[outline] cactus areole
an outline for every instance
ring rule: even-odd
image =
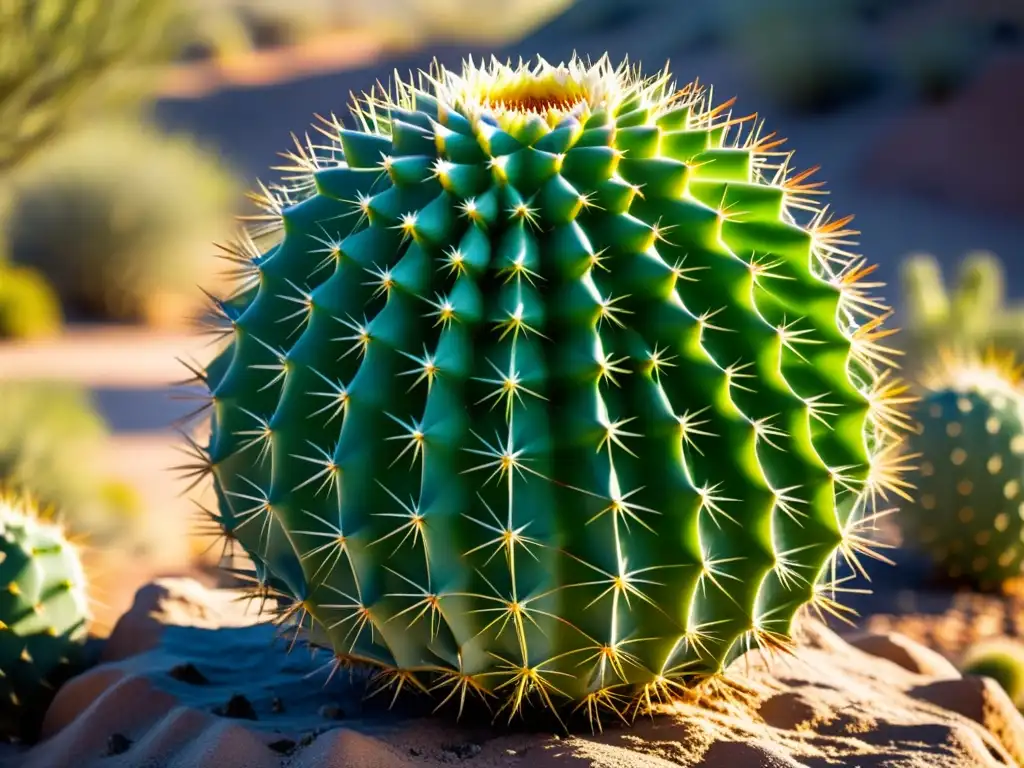
[[[881,322],[886,312],[862,279],[871,271],[846,250],[851,232],[816,203],[817,185],[790,170],[790,156],[751,119],[735,119],[696,83],[677,90],[667,70],[652,78],[603,58],[597,62],[465,65],[459,73],[440,67],[354,104],[355,128],[327,121],[324,142],[298,146],[289,184],[263,190],[268,226],[227,247],[241,280],[237,293],[216,303],[227,320],[228,345],[200,375],[212,392],[212,435],[195,468],[214,477],[223,534],[251,554],[260,580],[288,596],[290,616],[312,620],[314,642],[332,648],[338,663],[376,666],[382,682],[420,689],[460,707],[471,694],[509,715],[533,705],[623,712],[718,673],[747,648],[786,649],[794,617],[804,605],[837,611],[843,563],[871,551],[866,532],[888,490],[900,491],[901,387],[891,375]],[[277,228],[276,245],[257,246]]]

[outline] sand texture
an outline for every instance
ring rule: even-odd
[[[394,768],[463,765],[469,768],[664,768],[675,765],[726,768],[823,768],[827,766],[953,768],[1020,765],[1024,759],[1024,720],[992,681],[961,677],[946,658],[898,634],[863,634],[844,639],[814,620],[804,622],[797,656],[768,664],[755,653],[737,661],[729,672],[745,693],[712,705],[677,704],[652,718],[639,719],[631,729],[607,723],[603,733],[566,736],[430,718],[386,709],[389,697],[365,698],[365,686],[341,673],[326,684],[325,658],[298,646],[286,654],[288,640],[257,620],[257,612],[229,590],[209,590],[191,579],[164,579],[144,587],[107,642],[101,664],[62,687],[46,718],[43,742],[0,763],[11,768]]]

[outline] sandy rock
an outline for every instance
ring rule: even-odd
[[[939,678],[958,678],[962,676],[954,665],[939,653],[917,643],[905,636],[894,633],[877,634],[867,633],[849,638],[851,645],[869,654],[891,661],[912,672]]]
[[[115,661],[142,653],[158,646],[167,626],[173,625],[212,629],[252,625],[259,620],[259,613],[242,594],[232,590],[210,590],[192,578],[163,578],[146,585],[137,591],[133,606],[116,624],[105,646],[102,658],[106,661]]]
[[[1024,54],[1006,54],[998,57],[972,82],[946,104],[919,108],[905,117],[893,117],[892,128],[882,133],[878,143],[868,150],[863,165],[863,180],[869,185],[922,195],[956,205],[1016,215],[1024,205],[1024,188],[1020,183],[1024,170],[1024,155],[1018,150],[1019,132],[1010,127],[1024,124],[1024,100],[1008,96],[1019,92],[1024,75]]]
[[[995,736],[1018,763],[1024,764],[1024,734],[1019,727],[1020,715],[1007,693],[992,679],[968,676],[958,680],[941,680],[910,690],[910,695],[962,715],[980,724]]]
[[[912,642],[894,635],[858,639],[858,648],[819,623],[809,620],[799,626],[800,645],[793,656],[768,661],[754,651],[733,663],[720,689],[676,702],[626,728],[606,720],[603,731],[564,736],[417,716],[366,700],[359,682],[338,674],[326,685],[325,659],[298,648],[289,654],[272,627],[255,622],[229,591],[209,590],[188,579],[166,579],[145,587],[116,627],[107,661],[62,688],[46,719],[47,740],[17,756],[12,768],[428,768],[465,764],[474,768],[669,768],[822,768],[839,765],[885,768],[1013,767],[1024,743],[1024,721],[990,680],[957,677]]]

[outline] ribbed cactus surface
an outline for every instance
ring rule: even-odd
[[[901,490],[899,449],[902,388],[889,376],[882,305],[870,296],[864,263],[847,253],[850,231],[815,204],[815,188],[757,123],[735,119],[696,83],[677,90],[667,71],[653,78],[606,60],[590,63],[464,66],[461,73],[440,68],[355,104],[353,129],[331,120],[322,130],[329,142],[293,153],[295,179],[263,196],[268,218],[284,235],[266,249],[244,236],[228,250],[241,269],[242,287],[218,305],[230,322],[229,343],[201,375],[212,393],[212,436],[198,463],[216,479],[219,524],[253,557],[260,578],[293,600],[287,614],[312,621],[314,642],[331,647],[339,664],[365,663],[381,670],[383,681],[427,690],[456,703],[472,692],[512,714],[526,705],[624,708],[712,674],[747,648],[785,649],[795,614],[805,605],[838,611],[836,564],[871,552],[867,530],[884,493]]]
[[[928,552],[943,575],[988,589],[999,588],[1024,575],[1024,391],[1019,384],[1019,371],[1004,359],[949,356],[945,364],[926,380],[924,393],[914,415],[921,429],[909,439],[909,449],[920,456],[914,503],[906,506],[900,517],[907,543]]]
[[[28,500],[5,493],[0,498],[0,674],[0,732],[5,737],[30,737],[56,687],[73,667],[80,644],[85,639],[88,610],[85,574],[76,549],[66,540],[59,526],[39,518],[33,506]]]

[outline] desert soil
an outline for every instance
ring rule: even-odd
[[[287,641],[258,621],[252,607],[227,590],[209,590],[188,579],[166,579],[145,587],[111,635],[104,652],[105,662],[62,687],[43,727],[48,739],[32,749],[9,754],[5,765],[33,768],[423,768],[465,764],[466,768],[669,768],[822,768],[839,765],[867,768],[990,768],[1018,766],[1024,758],[1024,722],[1003,691],[990,681],[962,677],[945,658],[900,635],[872,634],[843,638],[811,618],[800,627],[800,648],[793,657],[769,661],[752,652],[728,669],[732,694],[668,705],[626,727],[607,721],[603,732],[566,735],[478,724],[456,726],[452,721],[386,709],[387,700],[366,699],[360,679],[337,675],[326,684],[325,660],[299,647],[287,654]]]

